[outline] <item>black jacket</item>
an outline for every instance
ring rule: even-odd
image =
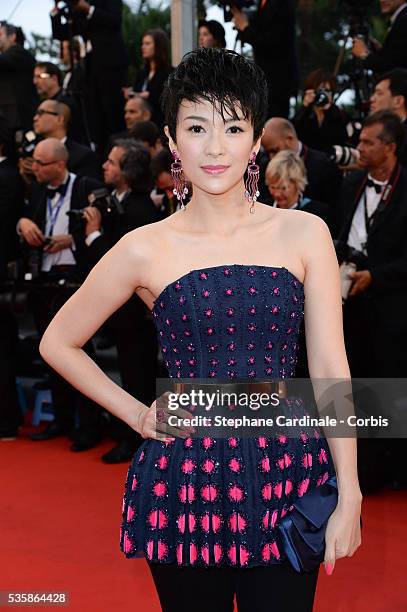
[[[299,73],[295,42],[295,26],[296,22],[295,11],[295,0],[267,0],[263,8],[259,8],[246,29],[238,34],[241,42],[246,42],[252,45],[255,59],[258,64],[264,71],[269,81],[282,91],[295,94],[298,86]]]
[[[28,206],[24,211],[23,216],[29,218],[36,223],[41,230],[45,233],[47,200],[46,185],[35,183],[33,187]],[[75,244],[74,256],[78,265],[78,274],[82,279],[86,274],[87,270],[84,264],[86,248],[85,237],[85,223],[83,219],[75,216],[70,216],[69,221],[69,233],[73,236]],[[88,196],[93,190],[103,187],[102,183],[91,178],[85,177],[76,177],[73,186],[71,199],[69,209],[80,209],[89,205]]]
[[[100,258],[122,238],[127,233],[139,227],[156,222],[160,219],[159,213],[157,208],[152,201],[148,192],[140,191],[138,192],[130,191],[123,199],[121,203],[124,209],[124,213],[120,215],[114,211],[107,220],[106,218],[103,228],[103,234],[94,240],[87,249],[87,260],[90,268],[94,266]]]
[[[364,62],[364,66],[378,73],[382,73],[398,67],[403,68],[407,68],[407,6],[399,14],[387,35],[382,48],[379,50],[370,54]]]
[[[173,68],[158,68],[151,80],[148,83],[147,90],[149,93],[148,102],[152,108],[152,115],[151,120],[160,128],[164,125],[164,116],[161,108],[160,99],[165,83],[170,73],[172,72]],[[142,91],[143,84],[148,77],[149,72],[147,67],[144,67],[138,74],[133,87],[134,91],[138,92]]]
[[[126,67],[128,63],[128,56],[122,33],[122,11],[123,5],[122,0],[90,0],[90,4],[96,8],[90,20],[84,13],[73,11],[73,34],[80,34],[86,41],[90,41],[92,46],[91,63],[97,69]],[[67,23],[62,23],[60,12],[56,16],[51,16],[52,30],[52,37],[60,40],[67,40],[69,36]]]
[[[303,144],[300,156],[304,162],[307,173],[308,183],[304,195],[311,199],[330,204],[334,202],[342,181],[342,175],[339,169],[329,158],[326,154],[309,147]]]
[[[366,269],[370,270],[373,280],[367,291],[379,314],[381,320],[390,328],[407,334],[407,256],[407,172],[399,165],[400,173],[392,195],[382,211],[373,222],[368,236],[366,249],[367,253],[367,262]],[[343,182],[338,210],[341,214],[340,230],[338,234],[338,239],[346,243],[356,208],[363,190],[363,186],[367,176],[367,171],[357,171],[348,175]]]
[[[69,154],[68,167],[69,171],[81,176],[91,177],[98,180],[102,178],[102,172],[97,155],[89,148],[72,140],[69,136],[64,142]]]
[[[16,231],[16,225],[22,211],[24,190],[21,178],[15,165],[7,159],[0,162],[0,278],[4,275],[7,262],[12,260],[16,254],[17,247],[18,243]]]
[[[293,120],[299,139],[308,146],[320,151],[328,152],[333,145],[346,145],[348,138],[346,128],[348,121],[347,115],[334,104],[326,111],[323,123],[319,125],[316,114],[313,111],[313,106],[306,107],[302,106],[298,111]]]
[[[16,129],[20,128],[26,131],[32,129],[32,121],[35,110],[38,105],[38,97],[33,82],[33,74],[35,63],[35,58],[19,44],[15,44],[6,51],[0,54],[0,110],[8,120],[11,128]]]

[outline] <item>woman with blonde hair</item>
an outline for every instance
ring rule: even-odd
[[[286,209],[299,209],[316,215],[320,217],[329,225],[330,217],[330,207],[326,204],[303,196],[304,191],[308,183],[305,166],[303,161],[296,153],[291,150],[283,150],[278,153],[269,163],[266,169],[265,178],[269,191],[274,201],[273,206]]]

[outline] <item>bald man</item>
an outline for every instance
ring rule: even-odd
[[[60,101],[48,99],[43,101],[38,107],[34,116],[33,125],[34,131],[39,138],[55,138],[59,140],[66,146],[69,156],[68,165],[68,169],[73,172],[78,176],[88,176],[98,179],[102,179],[102,172],[100,164],[96,155],[91,149],[73,140],[67,135],[68,129],[71,119],[71,110],[68,105]],[[25,158],[24,163],[24,172],[30,172],[32,160],[31,158]]]
[[[268,120],[265,125],[265,130],[262,139],[262,144],[265,154],[262,164],[263,170],[270,159],[279,152],[286,149],[291,150],[300,155],[304,162],[307,173],[308,183],[304,195],[311,199],[330,204],[335,200],[342,180],[342,175],[337,166],[330,160],[326,154],[308,147],[299,141],[296,131],[292,123],[284,118],[275,117]],[[269,197],[263,186],[260,201],[264,192],[264,197]]]
[[[67,169],[68,152],[64,144],[57,138],[48,138],[36,145],[33,156],[33,170],[36,180],[33,187],[26,217],[20,218],[16,229],[27,246],[28,256],[32,272],[34,260],[38,268],[39,276],[28,296],[28,302],[40,337],[56,312],[71,295],[73,290],[65,288],[61,281],[80,281],[83,277],[81,262],[85,260],[86,245],[83,219],[67,214],[72,208],[77,209],[87,206],[87,196],[102,184],[86,177],[78,177]],[[80,427],[74,431],[74,390],[54,372],[50,370],[50,381],[55,419],[43,432],[32,434],[31,440],[46,440],[57,436],[66,435],[73,439],[71,450],[76,451],[85,450],[95,445],[99,441],[100,409],[81,395],[78,399]]]

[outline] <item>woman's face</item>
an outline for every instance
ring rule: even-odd
[[[268,188],[274,200],[280,208],[289,208],[293,205],[298,202],[299,196],[299,191],[296,185],[292,180],[284,181],[280,176],[274,176],[269,179]]]
[[[199,37],[198,41],[199,47],[204,48],[211,48],[216,46],[216,41],[206,26],[203,26],[199,28]]]
[[[148,60],[152,59],[154,58],[155,50],[155,46],[153,37],[149,35],[143,36],[141,48],[142,54],[143,59]]]
[[[177,140],[176,145],[170,137],[170,148],[177,151],[186,176],[192,184],[194,190],[198,189],[208,194],[217,195],[225,194],[243,182],[244,173],[247,167],[250,156],[253,151],[257,153],[260,144],[260,140],[254,145],[253,140],[253,127],[249,120],[244,120],[241,110],[236,107],[239,120],[234,120],[225,113],[225,121],[209,101],[203,100],[196,103],[184,100],[178,111],[176,136]]]

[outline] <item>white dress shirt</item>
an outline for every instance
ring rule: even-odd
[[[370,218],[378,206],[383,194],[387,181],[384,182],[375,180],[373,180],[369,173],[368,178],[378,185],[382,186],[382,192],[378,194],[374,188],[366,186],[365,191],[362,193],[356,208],[353,218],[347,241],[348,245],[358,250],[363,252],[367,255],[366,249],[364,245],[367,240],[367,231],[365,219],[364,204],[364,200],[366,196],[366,200],[367,215]]]
[[[68,188],[62,200],[61,195],[58,191],[51,200],[47,200],[45,234],[48,237],[51,227],[51,221],[48,203],[49,201],[53,212],[56,206],[62,203],[53,228],[53,235],[69,235],[69,218],[66,213],[70,210],[71,206],[72,187],[76,177],[74,173],[68,173],[63,181],[64,185],[70,177]],[[74,247],[72,246],[55,253],[47,253],[45,250],[43,253],[41,270],[44,272],[50,271],[51,267],[57,265],[76,265],[76,261],[73,253]]]

